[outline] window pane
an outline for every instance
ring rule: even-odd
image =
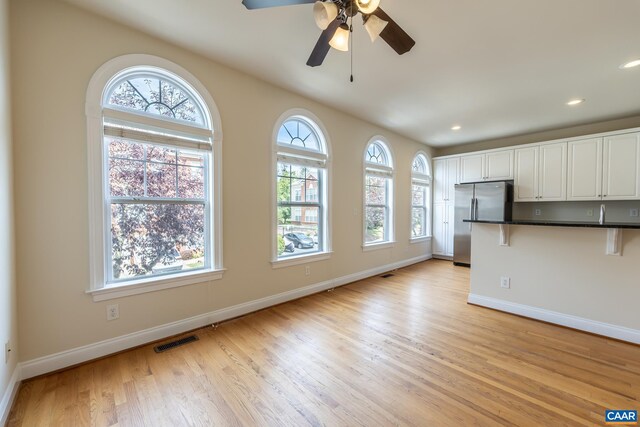
[[[135,143],[123,140],[106,137],[105,139],[108,146],[109,154],[110,158],[118,158],[127,159],[144,160],[144,145],[139,143]]]
[[[110,195],[118,197],[140,197],[144,196],[144,162],[132,160],[109,159],[109,181]]]
[[[176,150],[171,148],[167,148],[159,146],[147,145],[147,160],[153,162],[158,162],[176,164]]]
[[[112,246],[111,261],[114,280],[119,280],[166,274],[201,268],[205,266],[205,243],[204,231],[205,217],[203,205],[184,205],[162,204],[155,205],[135,204],[111,204],[111,231]]]
[[[426,186],[414,185],[412,187],[412,202],[413,206],[424,206],[426,198]]]
[[[386,185],[387,179],[379,177],[373,176],[366,176],[366,204],[371,205],[386,205],[387,201],[386,196]]]
[[[322,244],[319,240],[319,207],[278,207],[278,222],[277,226],[278,244],[278,257],[280,258],[295,255],[299,255],[316,252],[320,250]]]
[[[298,119],[292,119],[283,123],[278,132],[277,139],[278,144],[287,146],[288,145],[309,149],[315,151],[321,151],[319,139],[314,130],[306,123],[302,120]]]
[[[424,208],[412,208],[412,237],[417,237],[425,235],[426,231],[425,226],[426,223],[425,218],[425,212]]]
[[[384,165],[388,165],[388,162],[385,151],[379,144],[374,142],[374,143],[370,144],[367,150],[366,157],[366,161],[372,163]]]
[[[177,170],[178,176],[178,197],[182,198],[203,199],[205,195],[204,168],[198,167],[182,166],[178,166]]]
[[[365,243],[368,243],[385,240],[385,213],[386,209],[381,207],[366,207],[365,214]]]
[[[108,100],[108,104],[124,108],[199,124],[205,124],[202,114],[193,101],[190,94],[182,89],[176,84],[164,78],[145,76],[132,76],[113,89]]]
[[[157,163],[147,163],[147,196],[151,197],[172,198],[176,197],[176,165]]]

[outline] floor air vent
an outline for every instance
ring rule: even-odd
[[[194,335],[186,337],[167,343],[159,345],[154,347],[154,350],[157,354],[179,346],[187,344],[194,341],[198,341],[198,337]]]
[[[385,278],[393,277],[395,275],[391,273],[386,273],[388,274],[385,274],[380,277]]]

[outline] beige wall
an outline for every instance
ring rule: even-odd
[[[423,145],[288,92],[164,42],[66,4],[50,0],[15,0],[12,4],[12,64],[14,96],[17,257],[21,360],[28,360],[308,285],[430,253],[429,243],[409,245],[410,163],[417,150],[431,151]],[[183,66],[205,85],[220,109],[224,134],[223,161],[224,259],[227,270],[223,280],[139,295],[97,304],[85,292],[89,285],[87,172],[84,105],[87,83],[96,69],[111,58],[133,52],[160,56]],[[274,270],[270,266],[270,141],[275,120],[285,111],[295,107],[306,108],[319,117],[328,130],[333,156],[333,196],[331,205],[334,253],[330,260],[311,263],[311,276],[304,276],[304,265]],[[395,248],[363,253],[361,247],[362,156],[366,142],[377,133],[386,137],[391,143],[397,167],[396,184],[396,233],[398,242]],[[120,320],[106,322],[105,305],[116,302],[120,304]]]
[[[626,129],[640,127],[640,116],[633,116],[631,117],[594,123],[521,135],[467,144],[440,148],[434,151],[434,156],[439,156],[452,155],[471,152],[531,143],[543,142],[558,139]]]
[[[0,147],[0,237],[0,292],[0,354],[0,402],[3,398],[18,360],[17,347],[18,343],[17,326],[17,310],[16,291],[14,271],[14,251],[12,181],[11,123],[10,114],[9,96],[10,92],[9,77],[8,2],[4,0],[0,0]],[[4,360],[4,346],[7,341],[11,341],[12,355],[7,365]]]
[[[510,226],[510,247],[498,246],[499,230],[498,225],[474,224],[472,235],[472,249],[471,294],[488,297],[633,329],[640,332],[640,317],[637,312],[640,299],[640,287],[638,283],[638,260],[640,256],[640,230],[623,230],[623,241],[622,256],[605,256],[607,229],[530,226]],[[511,277],[511,289],[500,288],[500,276]]]

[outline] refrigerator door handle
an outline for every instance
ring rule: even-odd
[[[469,218],[470,220],[474,220],[474,214],[475,198],[472,198],[471,200],[470,207]],[[470,221],[469,226],[469,231],[472,231],[472,224]]]
[[[475,200],[474,220],[478,220],[478,200],[477,198],[473,199]]]

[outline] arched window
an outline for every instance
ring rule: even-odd
[[[393,163],[391,154],[387,144],[379,136],[371,140],[366,148],[364,158],[364,245],[373,247],[382,244],[393,242]]]
[[[326,258],[329,251],[328,213],[327,205],[328,193],[328,143],[317,119],[312,117],[311,113],[301,110],[293,110],[284,114],[277,123],[274,137],[275,181],[276,202],[275,207],[275,229],[273,266],[285,266],[305,262],[315,258]]]
[[[108,299],[116,288],[118,296],[158,289],[152,283],[164,288],[205,281],[221,277],[219,182],[219,138],[215,138],[214,120],[210,111],[216,108],[212,100],[205,102],[206,90],[189,74],[174,64],[159,58],[143,56],[153,62],[175,69],[173,71],[155,66],[132,66],[121,68],[125,64],[136,60],[137,55],[128,55],[109,62],[96,72],[89,87],[87,105],[91,178],[97,186],[90,188],[93,203],[92,268],[94,299]],[[100,85],[102,90],[99,100],[94,99]],[[192,84],[200,86],[197,91]]]
[[[411,209],[411,239],[419,239],[429,236],[428,224],[430,199],[430,184],[431,180],[429,163],[425,154],[420,152],[414,157],[412,165],[412,177],[411,198],[412,202]]]

